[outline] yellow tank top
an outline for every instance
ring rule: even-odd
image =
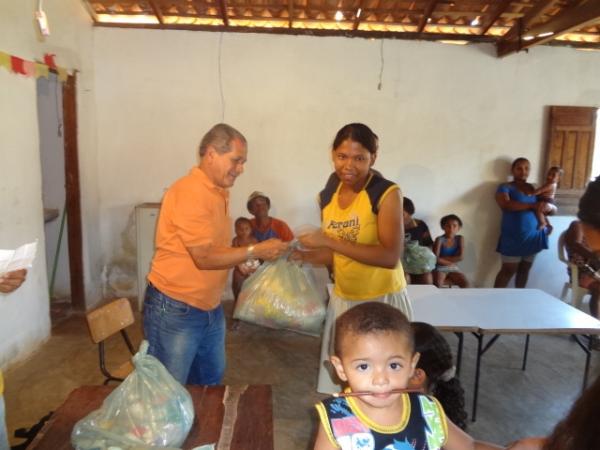
[[[338,196],[341,183],[338,182],[334,193],[327,199],[328,203],[323,204],[324,194],[328,187],[320,194],[322,211],[322,231],[335,239],[342,239],[361,244],[374,245],[379,244],[376,212],[385,198],[390,192],[399,189],[397,185],[378,177],[372,177],[358,194],[350,205],[344,209],[339,206]],[[335,284],[334,290],[337,295],[348,300],[366,300],[402,290],[406,285],[403,269],[400,260],[394,269],[390,269],[363,264],[338,253],[334,253],[333,260],[333,265]],[[379,189],[370,189],[378,181]],[[385,181],[384,189],[380,188]]]

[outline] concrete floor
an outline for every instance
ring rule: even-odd
[[[521,436],[546,434],[568,409],[580,391],[584,365],[584,353],[570,337],[538,336],[532,337],[527,370],[520,371],[524,338],[520,336],[504,336],[484,355],[477,422],[469,425],[469,433],[478,438],[504,445]],[[319,339],[290,332],[271,330],[243,323],[237,331],[228,333],[227,342],[228,365],[224,384],[273,384],[275,450],[306,450],[311,448],[316,419],[312,405],[322,397],[314,391],[318,365]],[[98,369],[96,346],[90,341],[83,315],[73,314],[54,326],[51,339],[26,361],[5,371],[5,396],[9,435],[18,427],[29,427],[62,403],[70,391],[81,385],[99,384],[104,380]],[[466,335],[461,379],[465,388],[469,413],[472,399],[476,339]],[[593,352],[590,378],[600,375],[600,352]],[[109,345],[118,358],[126,356],[126,347],[117,339]],[[131,327],[130,334],[137,345],[141,339],[141,325],[138,315],[136,324]],[[447,339],[455,349],[457,338],[449,333]],[[12,438],[11,444],[17,444],[21,440]],[[226,302],[226,307],[229,312],[232,303]]]

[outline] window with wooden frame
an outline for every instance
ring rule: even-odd
[[[556,195],[556,200],[559,214],[576,214],[579,199],[583,193],[589,180],[599,175],[600,150],[594,151],[598,107],[550,106],[550,112],[548,144],[545,170],[553,166],[560,166],[564,172],[561,177]]]

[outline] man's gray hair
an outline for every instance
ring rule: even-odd
[[[203,157],[206,153],[208,146],[213,146],[219,154],[227,153],[231,150],[230,145],[233,140],[238,139],[245,145],[247,145],[246,138],[237,130],[228,124],[220,123],[211,128],[202,139],[199,148],[200,157]]]

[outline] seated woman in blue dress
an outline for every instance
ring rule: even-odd
[[[534,193],[534,186],[527,182],[530,169],[530,162],[525,158],[520,157],[513,162],[511,169],[514,181],[499,185],[496,194],[496,201],[502,210],[501,231],[496,251],[501,254],[502,266],[496,277],[494,287],[505,288],[516,273],[515,287],[522,288],[526,286],[529,273],[536,255],[542,250],[548,248],[548,235],[551,228],[538,229],[538,222],[536,216],[536,210],[539,201]]]

